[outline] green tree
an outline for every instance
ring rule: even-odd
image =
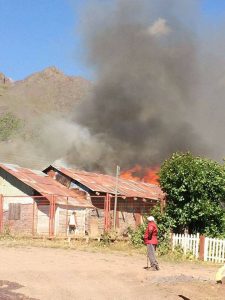
[[[20,119],[18,118],[13,114],[9,112],[0,116],[0,140],[2,141],[6,141],[16,133],[17,133],[20,128],[21,130],[22,124],[22,123]]]
[[[197,232],[204,233],[208,235],[217,236],[225,234],[225,212],[223,207],[225,196],[225,167],[214,161],[200,157],[196,157],[189,153],[174,153],[170,159],[166,160],[162,166],[159,174],[160,178],[160,184],[163,190],[167,195],[167,204],[166,213],[174,220],[175,226],[175,231],[179,232],[187,228],[192,233]]]

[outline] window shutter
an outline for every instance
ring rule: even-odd
[[[9,206],[8,219],[11,220],[20,220],[21,214],[21,204],[19,203],[10,203]]]

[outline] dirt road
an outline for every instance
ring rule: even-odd
[[[184,299],[198,300],[217,299],[225,299],[225,287],[214,284],[214,279],[217,266],[203,266],[199,264],[191,263],[180,263],[176,264],[164,262],[160,262],[161,270],[158,272],[147,271],[143,269],[146,263],[145,257],[140,255],[130,256],[119,253],[108,254],[102,253],[96,253],[72,250],[41,248],[13,248],[1,247],[0,252],[0,300],[23,299],[45,299],[49,300],[92,299],[117,299],[122,300],[129,299],[145,299],[158,300],[165,299],[169,300]]]

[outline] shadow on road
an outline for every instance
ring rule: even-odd
[[[182,295],[177,295],[184,300],[191,300],[191,299],[186,297]]]
[[[23,287],[23,286],[15,282],[12,282],[4,280],[0,280],[0,299],[3,300],[18,300],[16,299],[25,300],[37,300],[39,299],[31,298],[23,294],[19,293],[18,293],[14,290],[18,290],[18,289]]]

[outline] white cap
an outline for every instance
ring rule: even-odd
[[[154,221],[154,217],[153,216],[149,216],[148,218],[147,216],[147,220],[150,221]]]

